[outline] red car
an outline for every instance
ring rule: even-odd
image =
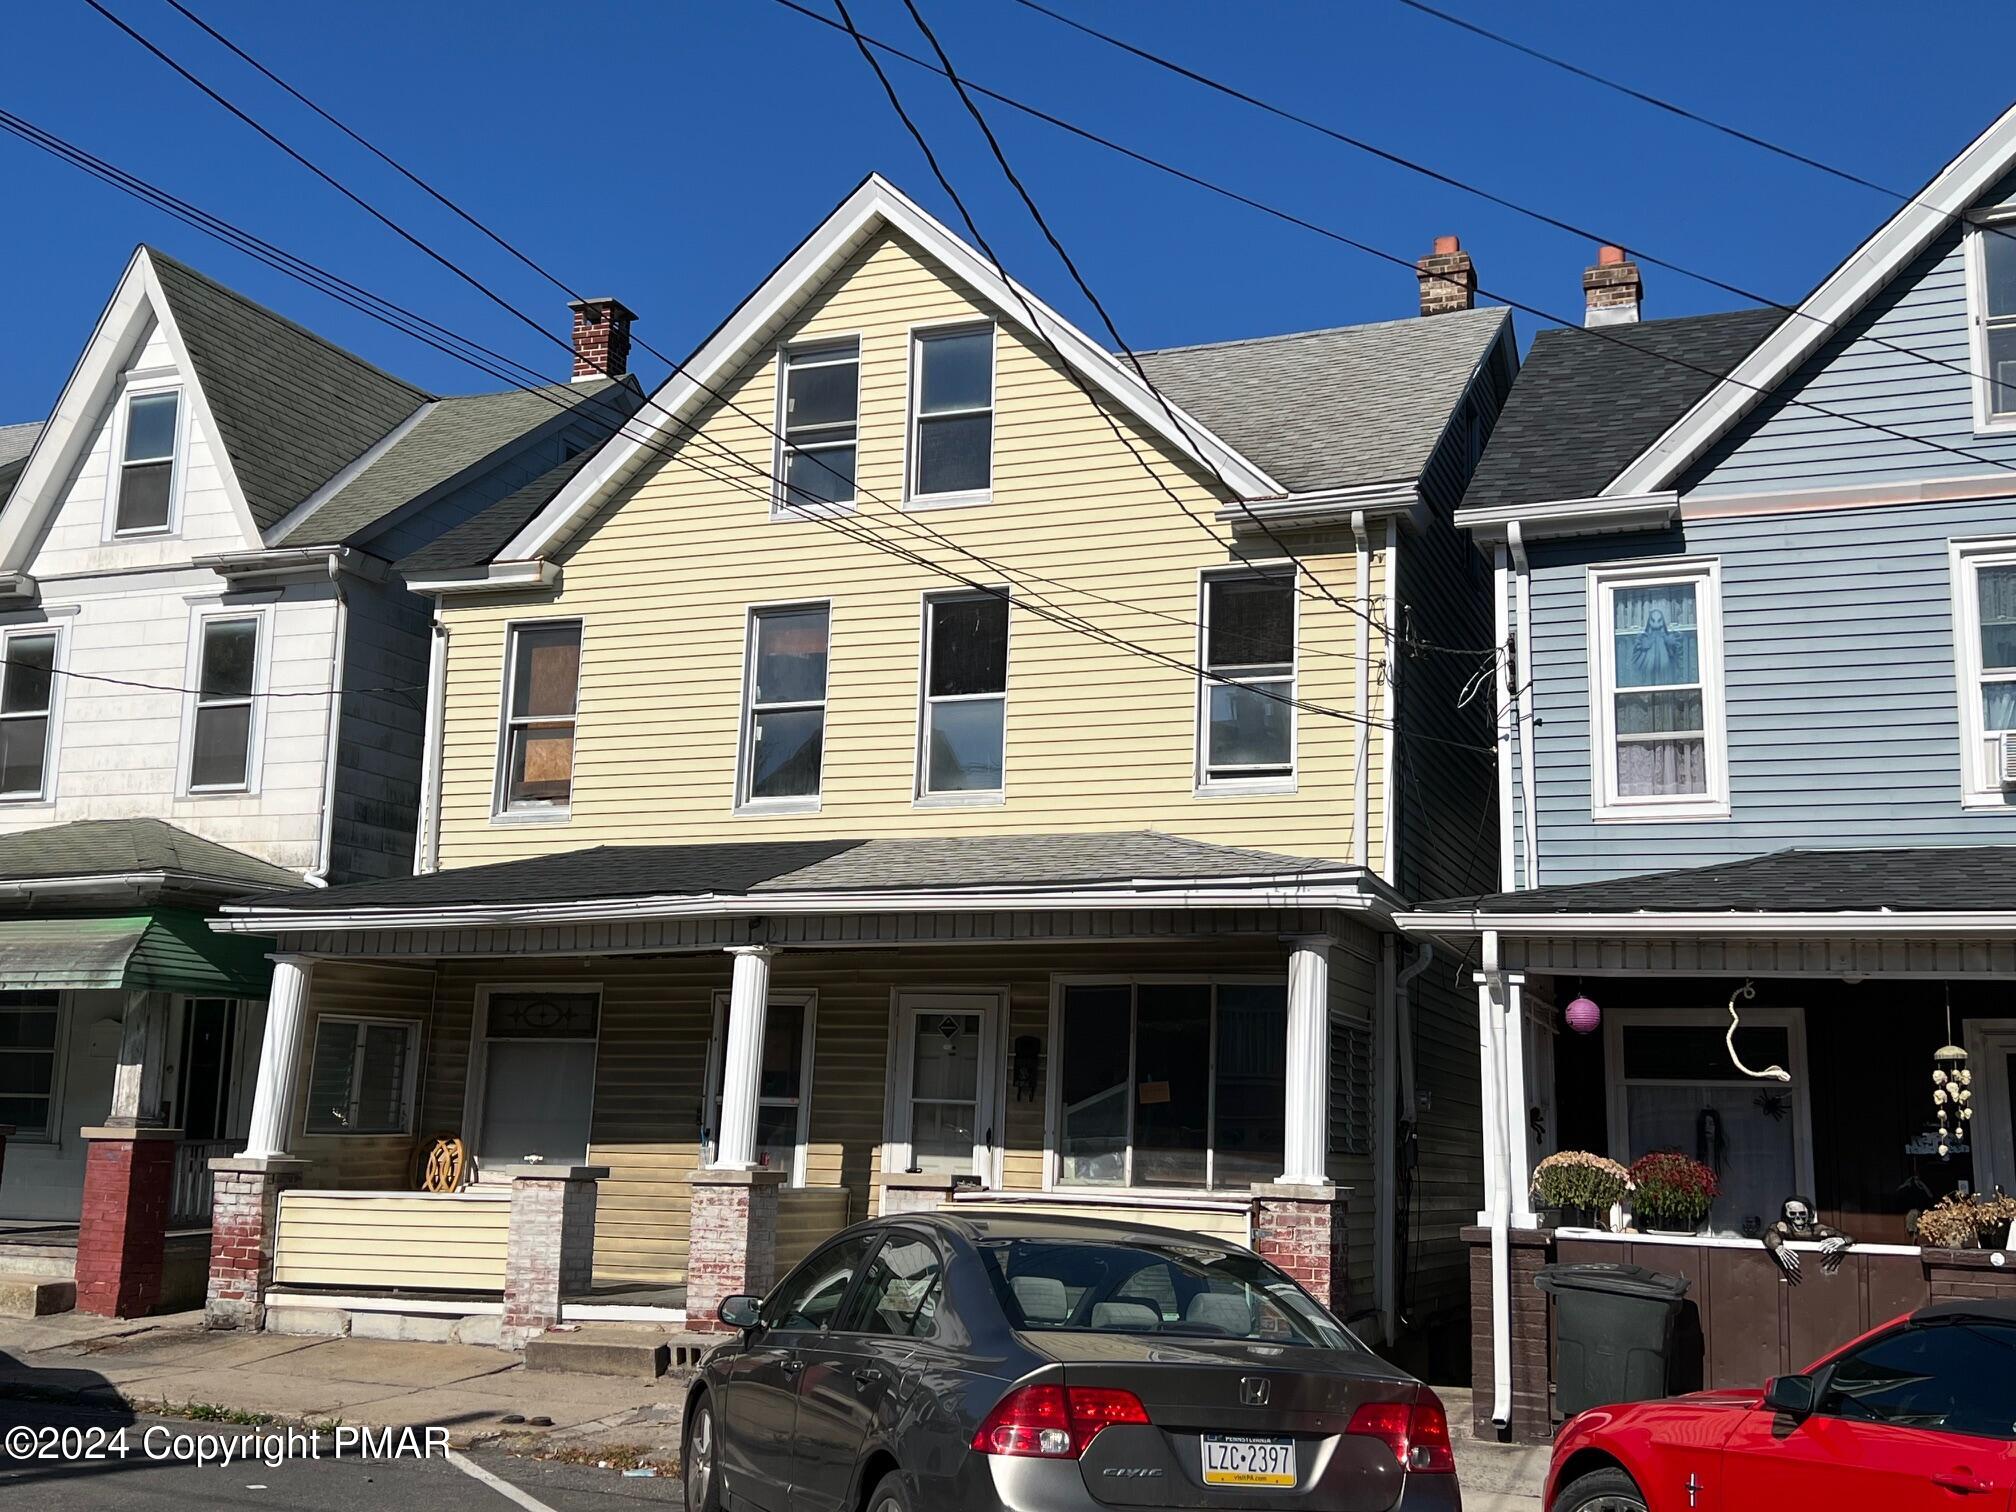
[[[1553,1452],[1544,1501],[1549,1512],[1933,1512],[2016,1512],[2016,1301],[1938,1303],[1890,1322],[1833,1352],[1803,1374],[1776,1378],[1760,1389],[1726,1390],[1585,1411],[1563,1427]]]

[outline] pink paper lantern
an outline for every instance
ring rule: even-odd
[[[1585,1035],[1595,1032],[1601,1022],[1601,1010],[1594,1001],[1585,996],[1579,996],[1568,1004],[1565,1010],[1566,1022],[1573,1031]]]

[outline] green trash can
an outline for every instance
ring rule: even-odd
[[[1554,1299],[1556,1318],[1555,1408],[1566,1417],[1600,1405],[1656,1399],[1668,1395],[1676,1325],[1690,1282],[1684,1278],[1619,1263],[1552,1264],[1540,1270],[1534,1283]]]

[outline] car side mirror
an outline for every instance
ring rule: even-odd
[[[1809,1417],[1816,1409],[1816,1383],[1810,1375],[1789,1375],[1772,1379],[1765,1385],[1764,1406],[1775,1412],[1797,1418]]]
[[[717,1315],[722,1322],[738,1330],[748,1331],[760,1325],[760,1297],[744,1294],[736,1294],[725,1298],[719,1306]]]

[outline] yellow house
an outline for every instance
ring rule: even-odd
[[[281,941],[252,1142],[218,1190],[256,1241],[252,1267],[212,1282],[215,1313],[384,1307],[501,1315],[507,1342],[565,1316],[710,1320],[724,1292],[760,1288],[826,1234],[860,1216],[950,1202],[1119,1211],[1250,1241],[1374,1333],[1462,1313],[1468,1288],[1457,1230],[1477,1209],[1477,1070],[1458,962],[1430,959],[1391,925],[1404,900],[1480,890],[1492,882],[1491,626],[1483,567],[1449,521],[1517,362],[1506,312],[1471,310],[1469,259],[1450,241],[1422,263],[1420,316],[1115,358],[878,176],[869,178],[796,247],[619,432],[400,565],[409,584],[438,600],[417,875],[239,908],[222,924]],[[468,1154],[462,1192],[412,1196],[419,1158],[445,1138]],[[589,303],[619,367],[632,316],[614,300]],[[541,1255],[516,1235],[543,1220]]]

